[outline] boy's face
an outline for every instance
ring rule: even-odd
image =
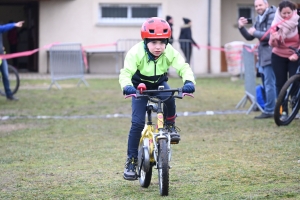
[[[157,57],[161,55],[164,51],[166,47],[166,44],[163,42],[159,40],[152,40],[154,41],[150,41],[147,45],[148,48],[150,52],[151,53],[155,56]]]

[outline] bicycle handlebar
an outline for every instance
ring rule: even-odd
[[[189,96],[194,98],[194,95],[190,93],[184,93],[182,92],[182,88],[177,88],[175,89],[165,89],[149,90],[145,90],[141,91],[137,90],[136,94],[132,94],[128,95],[125,96],[125,99],[131,97],[139,98],[142,97],[146,97],[151,101],[155,103],[158,103],[159,101],[164,102],[168,100],[172,97],[181,99],[185,96]],[[157,97],[157,96],[153,94],[160,93],[163,92],[163,93],[167,92],[171,92],[171,95],[167,98],[163,100],[156,100],[153,98]],[[177,92],[179,94],[175,95],[173,95]]]

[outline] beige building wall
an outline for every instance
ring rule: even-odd
[[[84,46],[98,44],[104,44],[116,42],[119,39],[140,39],[140,30],[141,24],[137,25],[115,26],[104,26],[99,24],[99,3],[128,3],[128,1],[120,0],[111,0],[107,1],[99,0],[75,0],[71,1],[40,1],[40,21],[39,42],[41,46],[55,42],[79,42]],[[183,24],[182,16],[192,20],[192,28],[193,38],[199,45],[203,46],[207,45],[207,30],[208,0],[154,0],[150,1],[140,0],[131,0],[130,3],[141,3],[162,4],[162,12],[160,17],[165,18],[166,14],[174,17],[173,36],[178,40],[180,28]],[[91,57],[90,66],[92,73],[115,73],[114,60],[108,57],[100,58],[96,56]],[[193,49],[193,56],[191,66],[196,74],[207,73],[207,50],[204,46],[201,50]],[[215,12],[211,15],[216,23],[213,24],[212,29],[213,36],[212,45],[216,46],[220,46],[220,12]],[[39,54],[39,73],[47,73],[47,61],[46,50],[42,50]],[[220,73],[220,60],[219,52],[213,52],[211,62],[213,73]],[[211,0],[216,9],[220,10],[220,0]],[[103,48],[103,50],[114,49],[114,46]]]
[[[258,43],[258,40],[246,41],[241,35],[237,27],[238,13],[238,5],[254,5],[254,0],[155,0],[131,0],[130,2],[123,0],[82,0],[62,1],[40,1],[39,45],[42,46],[55,42],[78,42],[85,46],[99,44],[108,44],[113,43],[120,39],[133,39],[140,40],[140,28],[141,24],[135,25],[132,24],[104,25],[99,24],[99,3],[140,3],[160,4],[162,8],[160,17],[165,18],[166,15],[170,15],[174,18],[173,34],[174,38],[178,39],[181,25],[183,25],[183,16],[192,20],[192,32],[194,40],[201,46],[201,51],[194,48],[192,57],[191,66],[196,75],[209,72],[216,74],[221,73],[221,54],[224,55],[219,48],[223,47],[226,43],[234,41],[243,41],[250,44]],[[112,56],[92,56],[90,60],[90,69],[91,73],[117,73],[115,69],[115,62]],[[41,50],[39,54],[39,73],[47,73],[47,61],[46,50]],[[208,5],[209,1],[211,2],[211,25],[210,46],[214,49],[208,51],[208,16],[209,12]],[[269,4],[278,6],[280,0],[269,0]],[[114,46],[100,48],[106,50],[114,50]],[[178,44],[174,43],[174,47],[181,52]],[[295,1],[299,4],[300,0]],[[210,58],[208,57],[210,51]]]

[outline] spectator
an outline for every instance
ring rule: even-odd
[[[2,75],[2,79],[5,90],[7,100],[18,100],[12,93],[10,89],[10,86],[8,74],[8,68],[7,61],[4,59],[3,59],[1,64],[0,65],[0,70]],[[19,21],[21,22],[13,23],[9,23],[4,25],[0,25],[0,54],[4,54],[2,37],[2,33],[6,32],[14,28],[15,27],[22,27],[24,22],[25,21]]]
[[[173,44],[173,18],[169,15],[167,15],[166,18],[166,20],[169,24],[171,28],[171,36],[169,40],[169,43],[172,44]]]
[[[192,23],[190,19],[184,18],[183,17],[184,25],[181,27],[179,39],[181,49],[183,52],[185,56],[186,60],[186,62],[190,64],[190,62],[192,51],[192,45],[196,46],[199,50],[200,49],[196,42],[194,41],[192,37],[191,26]]]
[[[291,46],[298,49],[300,44],[299,40],[298,29],[298,23],[299,17],[297,13],[297,7],[293,2],[289,1],[282,1],[279,5],[278,9],[276,10],[275,17],[272,23],[272,26],[276,26],[271,30],[271,34],[269,44],[273,47],[271,60],[275,74],[276,80],[276,84],[277,96],[281,89],[289,77],[290,77],[296,73],[298,66],[298,56],[291,50],[287,47]]]
[[[246,40],[252,40],[256,38],[260,40],[258,48],[259,64],[259,69],[263,76],[263,83],[265,91],[265,95],[266,99],[264,107],[264,112],[260,113],[262,114],[254,118],[257,119],[272,118],[274,114],[275,103],[276,99],[275,76],[271,63],[271,59],[272,49],[268,43],[270,35],[265,33],[270,29],[275,14],[276,8],[274,5],[269,7],[268,0],[255,0],[254,3],[256,11],[258,15],[255,20],[254,26],[250,27],[248,30],[244,27],[248,22],[245,17],[240,17],[238,21],[238,26],[240,32]]]

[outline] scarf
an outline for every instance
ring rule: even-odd
[[[277,8],[274,19],[272,23],[272,27],[275,26],[276,26],[279,28],[278,33],[281,39],[281,43],[282,41],[284,44],[284,40],[287,38],[291,38],[298,34],[298,23],[299,17],[296,10],[294,12],[293,10],[293,15],[288,19],[283,19],[280,15],[279,9]]]

